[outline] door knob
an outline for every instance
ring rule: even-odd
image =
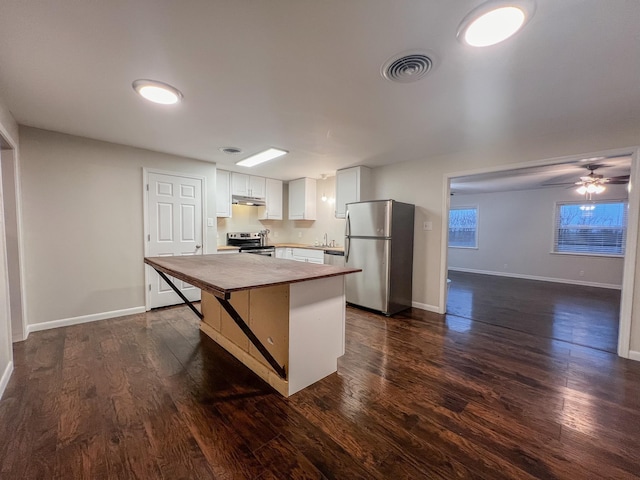
[[[200,249],[201,247],[201,245],[196,245],[195,247],[196,249]]]

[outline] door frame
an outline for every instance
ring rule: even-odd
[[[584,154],[559,157],[536,161],[517,163],[459,172],[446,173],[443,177],[443,204],[441,248],[440,283],[440,314],[446,314],[448,263],[448,222],[450,207],[450,186],[452,178],[488,173],[493,173],[533,167],[576,162],[585,158],[603,156],[611,156],[629,154],[631,158],[630,185],[638,187],[630,189],[628,197],[629,207],[621,295],[618,344],[617,353],[620,357],[629,358],[640,361],[640,352],[630,351],[630,342],[634,291],[636,280],[636,260],[638,244],[638,230],[640,223],[640,152],[640,146],[629,147]]]
[[[206,220],[207,216],[206,207],[207,203],[206,199],[207,193],[206,177],[201,175],[150,168],[143,167],[142,184],[144,226],[143,231],[144,257],[148,256],[149,244],[147,240],[149,233],[149,215],[148,194],[147,187],[149,183],[149,174],[156,174],[187,178],[201,181],[202,190],[201,195],[201,214],[202,212],[201,227],[202,249],[203,254],[208,253],[206,231]],[[144,263],[144,285],[145,311],[151,310],[150,304],[149,291],[148,287],[150,280],[149,276],[151,267]]]

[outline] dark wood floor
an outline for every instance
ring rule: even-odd
[[[600,351],[449,315],[445,317],[417,310],[391,318],[347,308],[347,354],[339,361],[339,371],[290,398],[281,397],[198,330],[194,315],[183,306],[145,314],[34,333],[15,347],[15,371],[0,405],[0,478],[5,479],[259,479],[332,478],[339,479],[506,478],[625,479],[640,475],[640,364]]]
[[[449,271],[451,281],[447,305],[447,312],[454,315],[496,325],[547,338],[551,338],[615,353],[617,349],[620,306],[620,290],[608,289],[478,274]]]

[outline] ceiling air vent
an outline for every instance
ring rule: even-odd
[[[220,150],[221,152],[234,155],[242,153],[242,151],[240,148],[234,147],[221,147]]]
[[[402,83],[408,83],[417,81],[424,77],[431,70],[433,63],[430,57],[423,53],[404,53],[393,57],[382,66],[382,75],[389,80]]]

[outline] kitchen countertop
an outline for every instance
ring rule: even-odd
[[[290,260],[279,259],[258,255],[226,255],[208,254],[206,255],[154,257],[145,257],[144,262],[156,269],[221,298],[228,298],[232,292],[270,286],[302,282],[315,279],[344,275],[361,271],[360,269],[339,267],[330,265],[321,265]]]
[[[344,252],[344,247],[340,247],[318,246],[306,244],[288,243],[277,243],[272,246],[278,247],[293,248],[301,248],[308,249],[326,251],[324,250],[340,252]]]
[[[308,249],[326,251],[324,250],[339,252],[344,252],[344,247],[338,247],[318,246],[306,244],[290,243],[276,243],[268,245],[278,248],[301,248]],[[235,246],[217,246],[217,250],[220,251],[239,250],[239,247]]]

